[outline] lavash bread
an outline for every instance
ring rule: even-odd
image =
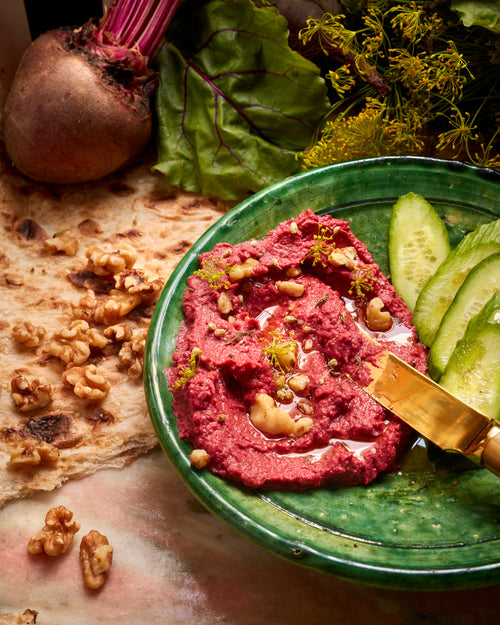
[[[0,504],[41,491],[52,490],[71,478],[79,478],[104,468],[121,468],[158,443],[147,410],[143,388],[142,367],[144,341],[157,297],[177,262],[196,240],[228,207],[208,198],[172,189],[165,180],[151,173],[151,160],[146,157],[130,168],[95,183],[79,185],[46,185],[33,183],[11,167],[4,153],[0,154],[0,408]]]

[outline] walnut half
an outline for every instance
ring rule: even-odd
[[[80,365],[88,359],[91,353],[91,348],[102,349],[107,345],[108,341],[105,337],[100,334],[97,329],[90,327],[87,321],[80,319],[72,321],[68,326],[63,328],[58,332],[54,334],[48,348],[50,354],[62,360],[69,365]]]
[[[94,590],[99,589],[106,581],[108,572],[112,564],[113,548],[109,543],[107,538],[96,530],[92,530],[83,537],[80,546],[80,558],[82,569],[84,582],[87,588]]]
[[[96,366],[92,364],[82,367],[72,367],[64,372],[62,376],[64,384],[73,388],[73,392],[79,397],[88,399],[92,401],[97,401],[103,399],[108,393],[111,386],[109,382],[104,376],[100,374]]]
[[[10,455],[10,459],[7,464],[7,468],[14,470],[37,466],[42,463],[53,463],[57,461],[59,457],[59,450],[53,445],[45,441],[39,441],[32,439],[25,439],[12,449]]]
[[[55,235],[51,238],[45,240],[44,244],[48,252],[51,254],[63,253],[69,256],[75,256],[78,250],[79,246],[77,239],[74,238],[65,234]]]
[[[69,549],[75,535],[80,530],[80,524],[73,520],[72,521],[73,513],[63,505],[50,509],[45,518],[45,527],[29,540],[28,547],[29,554],[38,554],[44,552],[48,555],[54,556],[66,553]]]
[[[11,379],[11,394],[14,404],[19,411],[24,412],[32,411],[37,409],[44,408],[50,404],[52,400],[52,386],[50,385],[41,383],[38,379],[29,379],[19,373]]]
[[[142,375],[146,341],[148,329],[144,328],[134,332],[130,340],[123,343],[118,356],[121,364],[127,367],[128,375],[133,379],[139,379]]]
[[[41,326],[35,326],[29,321],[16,322],[12,329],[14,340],[28,348],[32,348],[40,346],[44,339],[47,331]]]
[[[135,263],[137,258],[137,251],[130,245],[124,242],[119,248],[110,252],[101,249],[96,246],[89,247],[86,251],[87,262],[87,266],[89,270],[97,275],[105,276],[114,274],[122,271],[126,269],[131,269]]]

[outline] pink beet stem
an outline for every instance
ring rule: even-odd
[[[137,48],[142,55],[151,57],[155,54],[181,0],[117,0],[107,10],[100,22],[96,32],[96,40],[107,34],[112,36],[117,45],[130,49]]]

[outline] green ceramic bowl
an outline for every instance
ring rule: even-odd
[[[188,456],[190,445],[179,439],[164,371],[170,363],[182,317],[181,304],[188,276],[197,268],[197,255],[223,240],[233,244],[265,235],[270,228],[308,208],[349,220],[354,234],[364,242],[384,271],[388,272],[387,243],[389,218],[395,199],[411,190],[422,195],[432,203],[447,224],[453,244],[476,226],[500,217],[500,173],[448,161],[411,157],[386,157],[338,164],[298,174],[259,192],[227,213],[197,241],[176,269],[162,293],[151,324],[145,360],[145,387],[149,411],[161,445],[184,482],[208,509],[230,524],[235,530],[267,550],[290,561],[347,580],[387,588],[421,590],[439,590],[478,587],[500,583],[500,479],[486,470],[475,468],[464,459],[434,452],[419,441],[407,454],[400,472],[383,476],[367,487],[317,489],[302,493],[250,491],[215,476],[206,470],[192,470]]]

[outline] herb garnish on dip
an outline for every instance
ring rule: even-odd
[[[184,315],[171,367],[165,371],[174,397],[173,406],[181,436],[193,444],[192,465],[255,488],[305,489],[332,483],[350,485],[370,483],[379,473],[392,469],[405,449],[412,430],[364,393],[354,381],[367,382],[369,374],[363,363],[370,362],[381,349],[389,349],[424,373],[426,348],[418,343],[410,312],[364,246],[351,232],[347,222],[305,211],[295,219],[282,223],[264,238],[232,246],[223,242],[200,256],[200,268],[189,280],[183,303]]]

